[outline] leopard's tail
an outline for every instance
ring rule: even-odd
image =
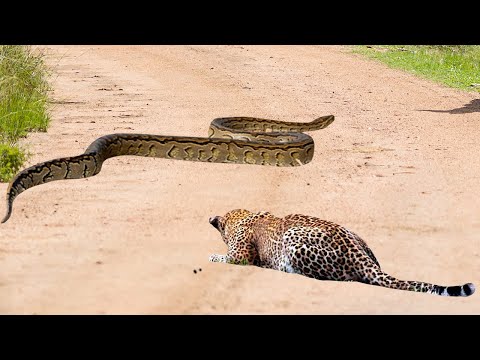
[[[419,292],[428,293],[443,296],[459,296],[464,297],[472,295],[475,291],[475,286],[471,283],[467,283],[463,285],[455,286],[443,286],[424,282],[414,281],[406,281],[397,279],[385,273],[379,269],[374,269],[368,268],[360,277],[359,281],[365,283],[394,289]]]

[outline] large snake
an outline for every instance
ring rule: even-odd
[[[7,212],[1,223],[4,223],[8,220],[12,212],[13,201],[19,194],[32,187],[56,180],[85,178],[98,174],[104,161],[112,157],[124,155],[131,155],[193,161],[281,166],[299,166],[311,161],[314,151],[314,140],[303,132],[325,128],[334,121],[334,115],[327,115],[306,123],[286,122],[250,117],[231,117],[214,119],[210,125],[208,138],[198,137],[169,136],[145,134],[109,134],[95,140],[82,155],[55,159],[37,164],[18,173],[9,184],[7,191]]]

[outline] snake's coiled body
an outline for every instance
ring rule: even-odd
[[[266,119],[243,117],[217,118],[210,123],[209,138],[195,137],[169,136],[142,134],[110,134],[96,139],[83,154],[72,157],[60,158],[40,163],[18,173],[10,183],[7,192],[7,212],[2,223],[8,220],[12,212],[13,201],[21,193],[29,188],[56,180],[85,178],[98,174],[104,161],[112,157],[124,155],[131,155],[193,161],[281,166],[299,166],[311,161],[314,151],[314,143],[312,138],[302,132],[326,128],[334,120],[334,116],[328,115],[306,123],[284,122]]]

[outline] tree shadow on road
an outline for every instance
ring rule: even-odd
[[[480,99],[474,99],[467,104],[459,108],[457,108],[449,110],[417,110],[420,111],[437,112],[441,113],[460,114],[471,113],[476,112],[480,112]]]

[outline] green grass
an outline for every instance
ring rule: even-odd
[[[28,46],[10,45],[0,45],[0,182],[8,182],[21,167],[28,155],[18,144],[19,139],[26,136],[29,131],[46,131],[49,122],[48,103],[48,92],[50,88],[48,83],[49,71],[45,64],[43,54]]]
[[[229,262],[230,264],[243,265],[249,265],[249,263],[248,259],[236,260],[235,258],[234,260],[230,260]]]
[[[25,160],[26,156],[18,147],[6,145],[7,144],[0,144],[0,179],[6,179],[2,181],[7,181],[13,177],[21,166]]]
[[[371,58],[379,60],[394,68],[405,70],[426,78],[442,83],[448,86],[465,90],[480,92],[480,46],[474,45],[439,46],[421,45],[409,46],[376,45],[374,46],[354,46],[354,52],[363,54]]]

